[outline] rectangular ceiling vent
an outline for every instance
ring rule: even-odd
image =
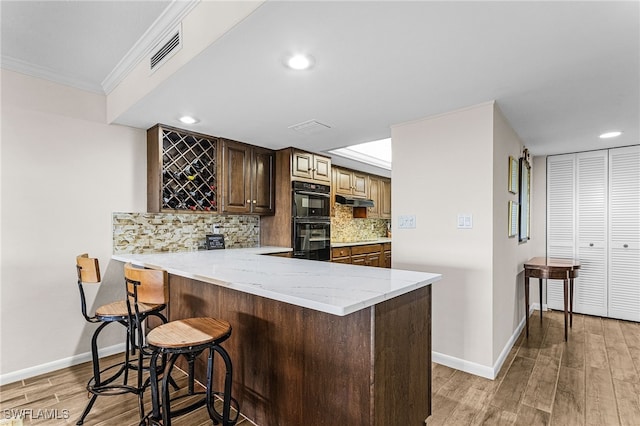
[[[150,71],[154,71],[182,48],[181,26],[180,25],[173,31],[172,31],[168,37],[161,41],[153,51],[150,57]]]
[[[332,128],[325,124],[319,122],[315,120],[309,120],[304,122],[293,125],[288,127],[289,129],[297,131],[304,134],[309,135],[315,134],[326,130]]]

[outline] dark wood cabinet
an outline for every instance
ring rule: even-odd
[[[267,149],[235,141],[209,136],[158,124],[147,131],[147,207],[149,212],[213,212],[269,215],[275,212],[275,153]]]
[[[381,263],[382,249],[382,244],[372,244],[368,245],[351,246],[351,254],[352,264],[377,267],[380,267]]]
[[[380,178],[379,194],[380,204],[379,211],[379,217],[385,219],[391,219],[391,180],[387,178]]]
[[[333,177],[333,183],[335,186],[335,193],[344,196],[352,196],[364,198],[369,198],[368,181],[368,174],[347,169],[339,168],[334,168]]]
[[[351,251],[350,247],[342,247],[338,248],[333,248],[332,251],[331,260],[332,262],[350,264],[352,263],[351,256]]]
[[[222,175],[220,179],[221,191],[221,212],[226,213],[244,213],[273,214],[275,205],[274,194],[274,163],[275,159],[274,152],[264,148],[257,147],[234,141],[222,139],[221,162]]]
[[[273,214],[275,210],[275,153],[267,149],[253,146],[252,151],[251,169],[252,199],[252,212],[262,214]]]
[[[221,202],[222,212],[229,213],[246,213],[250,211],[251,203],[250,186],[250,148],[246,145],[226,140],[223,140],[222,147],[222,161],[223,175],[220,180],[221,188]]]
[[[355,265],[391,268],[391,243],[385,243],[383,244],[370,244],[339,247],[332,248],[331,262],[347,263]]]
[[[216,212],[218,208],[217,185],[217,152],[219,142],[218,138],[158,124],[147,130],[147,208],[148,212],[169,212],[173,213],[192,212]]]
[[[367,218],[380,218],[380,202],[381,204],[380,189],[381,183],[379,178],[374,176],[369,176],[369,189],[370,199],[374,202],[374,206],[367,209]]]
[[[387,268],[391,268],[391,243],[384,243],[383,246],[383,253],[384,263],[383,267]]]
[[[297,178],[302,178],[318,182],[319,183],[331,183],[331,160],[330,158],[307,152],[297,150],[293,150],[292,157],[292,167],[291,176]]]
[[[374,207],[368,208],[367,217],[370,218],[391,219],[391,180],[387,178],[375,176],[369,176],[369,190],[370,198],[374,203]]]

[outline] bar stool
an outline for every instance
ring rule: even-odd
[[[82,314],[88,323],[101,323],[93,334],[91,342],[93,369],[93,375],[87,384],[87,390],[91,394],[91,398],[76,425],[82,425],[98,397],[104,395],[119,395],[125,393],[141,394],[143,365],[143,353],[138,353],[138,361],[135,365],[130,355],[135,354],[137,345],[134,339],[134,325],[129,320],[129,313],[126,300],[117,301],[98,307],[92,317],[88,315],[83,284],[97,284],[101,282],[100,270],[98,259],[89,257],[87,253],[76,256],[76,262]],[[101,332],[110,324],[122,324],[128,330],[125,345],[125,360],[101,369],[98,353],[98,338]],[[156,304],[145,304],[139,306],[141,320],[145,319],[150,316],[157,316],[163,323],[167,322],[166,318],[161,312],[167,305],[163,303]],[[137,386],[129,385],[128,374],[130,370],[138,370],[138,381]],[[144,418],[144,408],[140,397],[140,416]],[[105,379],[101,376],[109,371],[113,373]],[[115,381],[122,376],[122,382]]]
[[[239,417],[239,403],[231,397],[232,375],[232,362],[227,352],[220,344],[231,336],[231,326],[227,321],[211,318],[189,318],[169,322],[153,328],[146,336],[146,346],[142,348],[151,356],[149,365],[152,406],[152,412],[143,418],[139,425],[145,424],[170,426],[172,417],[180,416],[206,405],[208,413],[214,424],[222,423],[223,426],[233,426]],[[130,264],[125,264],[125,275],[127,282],[127,289],[134,306],[143,303],[157,302],[161,300],[168,304],[168,293],[147,278],[148,270],[134,267]],[[171,399],[169,392],[169,386],[173,369],[180,356],[187,358],[189,381],[187,394]],[[195,359],[208,349],[206,385],[204,392],[195,392],[194,387]],[[213,392],[214,364],[215,352],[222,358],[225,368],[224,392]],[[194,395],[204,395],[204,397],[180,409],[171,410],[171,402]],[[214,406],[214,397],[222,397],[222,410],[220,413]],[[230,415],[232,408],[236,411],[235,416]],[[162,378],[157,374],[162,370]],[[158,364],[160,358],[162,364]]]

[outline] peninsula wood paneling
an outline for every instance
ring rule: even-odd
[[[232,290],[224,287],[170,275],[170,320],[199,316],[214,316],[229,321],[233,329],[231,336],[223,345],[232,357],[234,372],[233,396],[239,401],[242,414],[259,425],[297,426],[302,425],[347,425],[378,426],[394,424],[421,425],[430,413],[431,377],[431,290],[429,286],[343,317],[329,314]],[[200,381],[204,376],[204,362],[197,362],[196,376]],[[216,387],[220,387],[221,377],[216,378]]]

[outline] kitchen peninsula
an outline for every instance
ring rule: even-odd
[[[233,328],[232,336],[224,345],[232,357],[234,368],[233,396],[240,401],[241,412],[260,426],[277,425],[423,425],[431,410],[431,284],[442,278],[439,274],[357,266],[267,255],[291,250],[277,247],[254,248],[154,254],[116,254],[112,259],[141,266],[166,269],[169,274],[169,320],[198,316],[215,316],[229,321]]]

